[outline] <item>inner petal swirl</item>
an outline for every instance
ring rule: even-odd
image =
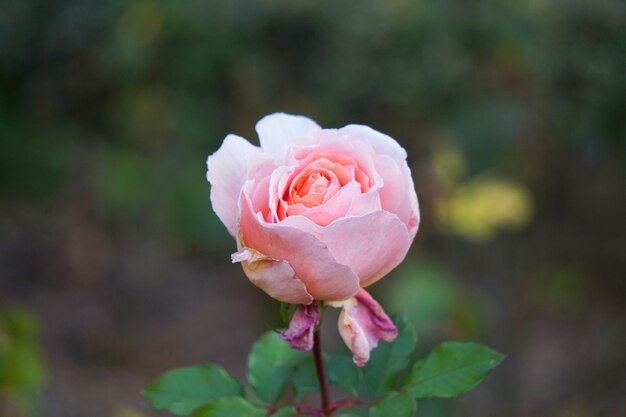
[[[351,157],[339,154],[314,152],[298,162],[298,166],[288,172],[284,172],[282,177],[277,182],[276,196],[274,211],[276,216],[274,221],[281,221],[287,217],[303,214],[322,225],[328,224],[329,218],[338,218],[344,214],[354,195],[367,192],[370,188],[370,181],[368,177]],[[315,209],[328,203],[328,212],[323,215],[315,215],[320,209]],[[315,219],[324,219],[319,221]]]

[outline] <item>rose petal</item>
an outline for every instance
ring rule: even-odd
[[[245,248],[232,255],[232,262],[241,262],[245,273],[252,283],[263,290],[273,298],[291,304],[309,304],[313,301],[313,297],[308,293],[303,282],[297,278],[293,269],[287,262],[272,259],[256,251],[249,248]]]
[[[236,236],[237,219],[239,199],[242,187],[249,175],[257,175],[258,171],[270,172],[275,164],[267,154],[263,154],[260,149],[239,136],[230,134],[225,138],[220,148],[207,158],[207,179],[211,184],[210,197],[213,209],[224,224],[232,236]]]
[[[341,303],[335,303],[330,305],[342,307],[342,312],[340,313],[338,325],[339,331],[344,341],[353,353],[353,360],[359,366],[363,366],[369,360],[371,350],[377,346],[380,339],[391,343],[398,335],[397,329],[380,305],[364,290],[360,290],[358,294],[353,298]]]
[[[407,153],[399,144],[399,143],[389,136],[364,125],[352,124],[354,125],[348,125],[338,130],[339,135],[348,137],[353,139],[364,140],[371,144],[377,155],[389,155],[398,161],[404,161],[407,157]]]
[[[381,210],[382,207],[379,194],[379,188],[376,187],[363,194],[359,194],[354,196],[350,205],[345,214],[345,217],[360,216],[373,212]]]
[[[412,240],[417,233],[419,227],[420,221],[420,214],[419,205],[413,179],[408,165],[406,165],[401,168],[405,171],[405,175],[407,179],[406,184],[406,192],[408,196],[409,200],[409,217],[406,223],[409,229],[409,233]],[[401,211],[399,215],[403,215]]]
[[[287,341],[291,348],[307,351],[311,351],[314,344],[313,338],[315,327],[319,321],[320,315],[318,304],[314,302],[309,305],[299,305],[290,322],[288,329],[281,332],[280,336],[283,340]]]
[[[407,165],[404,161],[400,165],[390,157],[382,154],[376,161],[377,172],[383,177],[384,185],[380,190],[380,198],[382,209],[395,213],[404,222],[408,229],[412,240],[416,234],[419,226],[420,217],[418,201],[410,171]]]
[[[376,170],[383,178],[384,186],[380,191],[382,208],[398,215],[407,226],[412,240],[418,229],[420,218],[418,202],[411,173],[406,161],[407,155],[405,150],[392,138],[367,126],[359,125],[348,125],[338,131],[347,141],[366,142],[373,147],[376,156],[375,160]]]
[[[270,178],[269,176],[255,182],[255,186],[251,196],[251,201],[254,211],[261,214],[265,220],[271,219],[273,214],[270,210],[269,205],[269,188]]]
[[[321,226],[325,226],[338,219],[344,216],[351,205],[354,197],[360,195],[360,183],[352,182],[342,188],[326,202],[321,205],[311,208],[301,213],[301,215],[310,219],[317,224]]]
[[[256,125],[256,130],[260,140],[262,150],[272,155],[279,164],[283,164],[286,159],[287,153],[290,147],[294,145],[304,145],[309,143],[311,134],[312,133],[321,129],[317,123],[307,117],[282,113],[276,113],[263,117]]]
[[[284,218],[287,207],[280,198],[284,195],[285,191],[288,186],[288,180],[293,170],[293,167],[284,166],[280,166],[271,173],[268,192],[269,196],[269,208],[272,218],[272,222],[277,222]]]
[[[359,277],[362,287],[372,284],[395,268],[405,258],[411,243],[411,239],[404,223],[394,214],[382,210],[358,217],[348,217],[337,220],[319,232],[320,239],[324,241],[337,260],[341,263],[350,266]]]
[[[360,171],[359,176],[366,175],[369,182],[365,188],[368,189],[373,186],[378,185],[382,185],[382,178],[376,173],[374,148],[368,143],[362,140],[344,140],[344,138],[337,136],[336,131],[326,129],[321,131],[323,134],[322,141],[314,146],[294,146],[290,160],[291,164],[296,164],[314,160],[319,157],[324,157],[338,162],[343,164],[350,163],[355,163]],[[315,139],[320,139],[318,134]]]
[[[380,210],[357,217],[346,217],[338,220],[325,227],[320,226],[302,215],[285,218],[280,224],[308,232],[324,242],[339,262],[349,266],[360,278],[361,287],[369,286],[387,274],[403,260],[407,253],[411,243],[411,238],[406,226],[392,213]]]
[[[349,266],[339,263],[325,244],[315,236],[307,231],[279,223],[265,223],[253,211],[245,189],[241,196],[241,216],[239,226],[240,240],[244,246],[251,248],[273,259],[289,262],[296,275],[304,284],[309,294],[318,300],[343,300],[353,296],[359,291],[359,279]],[[280,281],[276,282],[276,286],[281,285]]]

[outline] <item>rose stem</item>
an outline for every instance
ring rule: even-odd
[[[331,401],[329,392],[329,388],[326,377],[323,361],[321,347],[320,333],[318,328],[314,333],[314,341],[313,352],[320,389],[322,406],[322,409],[325,416],[331,416],[332,411],[331,408]]]

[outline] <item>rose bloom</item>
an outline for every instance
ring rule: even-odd
[[[250,281],[272,297],[283,302],[301,305],[283,336],[295,348],[310,349],[312,345],[312,330],[319,317],[317,301],[343,308],[339,325],[340,333],[355,355],[355,362],[362,366],[379,339],[391,341],[398,332],[380,306],[362,288],[372,284],[387,274],[403,260],[418,229],[420,217],[417,198],[404,150],[393,138],[362,125],[349,125],[339,129],[323,129],[307,117],[279,113],[266,116],[257,123],[256,130],[260,140],[260,148],[238,136],[228,134],[219,150],[208,158],[207,178],[211,185],[211,201],[214,210],[237,242],[238,252],[232,255],[233,262],[240,262]]]

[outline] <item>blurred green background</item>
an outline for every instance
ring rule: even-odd
[[[308,115],[327,128],[362,122],[393,136],[407,149],[422,211],[421,229],[405,264],[371,289],[389,312],[408,311],[419,331],[418,347],[425,353],[441,340],[478,340],[508,354],[508,359],[480,388],[456,401],[421,402],[418,417],[495,416],[614,417],[626,414],[626,4],[618,0],[403,0],[371,1],[193,0],[183,1],[11,0],[1,2],[0,34],[0,417],[155,417],[138,391],[169,367],[216,361],[241,378],[250,343],[277,320],[276,304],[248,282],[239,267],[228,260],[236,246],[210,208],[204,162],[229,131],[256,141],[254,122],[274,110]],[[331,349],[340,349],[332,318],[325,322]]]

